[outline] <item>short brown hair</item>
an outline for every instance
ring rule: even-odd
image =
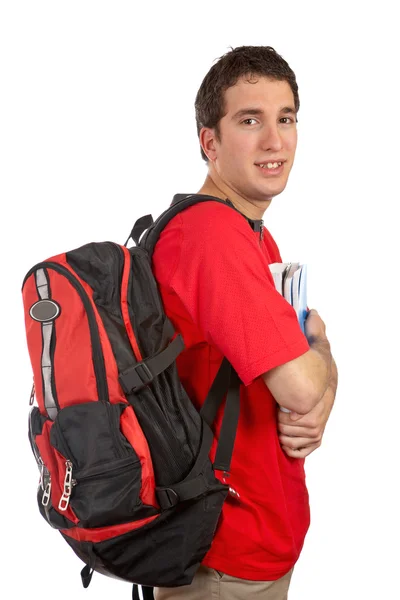
[[[198,137],[202,127],[215,128],[216,136],[220,142],[219,122],[224,115],[224,93],[230,87],[236,84],[240,77],[246,76],[250,78],[257,76],[262,76],[277,80],[287,80],[293,92],[296,112],[299,110],[300,102],[295,74],[284,59],[270,46],[241,46],[233,49],[222,56],[211,68],[203,80],[196,96],[195,105],[196,124]],[[202,158],[208,163],[208,159],[200,145]]]

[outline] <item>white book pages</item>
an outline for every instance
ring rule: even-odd
[[[304,334],[304,324],[307,312],[307,267],[297,262],[295,263],[273,263],[269,265],[274,281],[275,286],[277,290],[294,308],[298,317],[301,328]]]
[[[269,267],[271,272],[274,280],[275,286],[278,292],[282,295],[283,295],[283,288],[282,283],[283,279],[283,275],[287,267],[287,263],[273,263],[269,265]]]
[[[281,274],[286,268],[288,264],[289,263],[270,263],[269,266],[271,273],[277,273]]]
[[[298,316],[299,304],[299,293],[300,277],[302,269],[302,267],[299,267],[295,272],[293,275],[292,280],[292,305]]]
[[[292,288],[292,278],[295,272],[299,268],[299,263],[289,263],[289,267],[286,273],[285,272],[285,277],[283,283],[284,298],[292,305],[293,301]]]

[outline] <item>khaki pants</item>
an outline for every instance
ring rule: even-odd
[[[155,600],[259,600],[287,600],[287,596],[290,580],[292,575],[293,569],[281,578],[275,581],[259,581],[240,579],[201,565],[190,585],[171,588],[154,588],[154,594]]]

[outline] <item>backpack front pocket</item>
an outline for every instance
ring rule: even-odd
[[[64,490],[59,506],[61,512],[71,509],[79,521],[79,527],[87,528],[109,526],[129,521],[135,518],[137,510],[142,507],[140,496],[142,473],[140,460],[134,449],[120,430],[120,416],[128,405],[97,402],[87,402],[63,408],[58,414],[51,429],[50,443],[57,453],[66,458],[64,473]]]
[[[131,519],[140,505],[139,495],[141,483],[141,461],[130,458],[124,458],[104,463],[94,468],[78,471],[73,475],[72,484],[71,507],[79,519],[81,527],[98,527],[125,522]]]
[[[66,462],[65,458],[57,454],[51,445],[49,440],[52,424],[51,420],[41,414],[38,408],[34,407],[31,411],[29,417],[29,428],[28,433],[30,444],[38,466],[40,474],[39,483],[37,493],[37,499],[39,510],[44,519],[53,527],[59,529],[67,529],[76,526],[77,519],[70,509],[63,512],[59,511],[59,504],[61,497],[64,480],[64,466]]]

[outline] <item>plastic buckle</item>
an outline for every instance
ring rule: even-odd
[[[141,389],[146,385],[153,381],[153,376],[150,370],[145,363],[140,363],[133,368],[136,372],[138,376],[142,383],[138,385],[133,388],[133,391],[138,391],[136,390]],[[140,370],[141,368],[142,372]]]
[[[154,378],[153,375],[148,367],[145,363],[139,363],[129,369],[124,373],[120,377],[120,382],[125,392],[129,394],[140,390],[147,385],[152,382]]]
[[[156,490],[157,498],[161,507],[163,510],[171,508],[175,506],[179,503],[179,497],[177,493],[173,489],[169,488],[165,488]]]

